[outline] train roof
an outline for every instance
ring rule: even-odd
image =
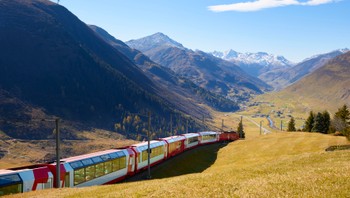
[[[131,145],[131,147],[132,147],[139,151],[140,152],[148,149],[148,142],[147,141],[140,143]],[[161,141],[156,140],[152,140],[151,142],[150,140],[150,148],[153,148],[167,144],[164,142],[166,141],[160,140]]]
[[[169,136],[171,137],[161,138],[161,140],[165,140],[169,143],[170,143],[183,140],[186,139],[185,136]]]
[[[5,169],[1,169],[0,171],[0,175],[4,175],[9,174],[18,173],[16,171]]]
[[[86,154],[77,156],[61,159],[61,161],[66,162],[70,162],[86,159],[95,157],[104,156],[110,154],[120,152],[124,152],[122,151],[126,149],[111,149],[109,150],[102,151]]]
[[[36,164],[38,165],[34,165],[18,167],[6,169],[0,169],[0,175],[13,174],[21,172],[31,171],[35,170],[44,171],[47,169],[47,164]]]
[[[196,137],[200,136],[199,135],[198,133],[185,133],[187,134],[183,134],[181,135],[187,138]]]
[[[237,133],[239,132],[233,131],[222,131],[222,133]]]
[[[199,132],[200,135],[206,135],[219,134],[217,132],[211,131],[206,131],[204,132]]]
[[[164,145],[165,143],[164,141],[160,140],[151,140],[150,143],[152,145],[158,144],[160,145]],[[146,146],[148,145],[148,141],[145,141],[143,142],[131,145],[131,147],[139,147],[143,146],[147,145]]]

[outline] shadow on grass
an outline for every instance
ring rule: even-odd
[[[215,144],[201,146],[185,152],[167,160],[151,168],[151,179],[157,179],[166,178],[183,175],[187,174],[198,173],[202,172],[211,166],[216,161],[217,157],[217,152],[222,148],[228,144],[225,143],[219,143]],[[130,182],[144,180],[147,178],[147,170],[140,173],[129,179],[125,180],[125,182]]]

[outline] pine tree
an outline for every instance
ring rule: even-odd
[[[342,107],[337,110],[339,111],[335,113],[334,118],[332,121],[332,123],[333,127],[343,135],[347,137],[350,141],[350,112],[347,106],[345,105],[342,106]]]
[[[242,118],[238,126],[237,130],[239,134],[240,139],[241,138],[245,138],[245,133],[243,127]]]
[[[313,128],[315,116],[313,112],[314,111],[310,111],[309,116],[305,122],[305,125],[303,131],[307,132],[311,132],[312,128]]]
[[[321,132],[326,134],[327,133],[330,131],[330,126],[331,122],[330,115],[328,112],[329,111],[325,111],[322,113],[323,119],[323,130]]]
[[[314,120],[314,125],[312,129],[310,130],[313,132],[322,132],[322,131],[324,128],[324,122],[323,115],[319,112],[318,112]]]
[[[338,109],[338,112],[336,112],[334,117],[340,118],[343,121],[349,125],[350,125],[350,112],[347,106],[348,105],[343,105],[342,107]]]
[[[292,116],[288,124],[288,128],[287,131],[296,131],[295,125],[295,121],[293,117]]]

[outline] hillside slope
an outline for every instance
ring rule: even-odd
[[[329,61],[327,64],[313,72],[313,73],[302,79],[296,83],[288,87],[284,90],[282,90],[280,94],[291,94],[293,97],[300,98],[310,103],[319,104],[324,108],[329,108],[329,110],[335,110],[343,104],[350,105],[350,51]]]
[[[346,48],[341,50],[337,50],[324,54],[317,55],[301,62],[294,66],[289,68],[279,69],[264,73],[259,76],[260,79],[272,86],[276,90],[280,90],[296,82],[306,76],[310,74],[317,69],[323,66],[330,60],[348,51]]]
[[[124,55],[96,35],[86,24],[82,22],[65,8],[47,0],[2,0],[0,6],[0,88],[25,103],[42,109],[46,114],[60,117],[65,120],[83,123],[83,127],[100,127],[105,129],[114,130],[115,123],[122,123],[125,115],[132,113],[144,113],[152,110],[153,124],[166,123],[172,113],[181,119],[181,110],[177,110],[175,106],[160,96],[169,92],[157,86],[145,75],[143,71]],[[12,115],[3,114],[7,111],[0,111],[2,118],[6,119]],[[8,135],[16,135],[16,130],[10,130]],[[19,116],[13,121],[22,121]],[[142,123],[138,127],[140,132],[143,127]],[[130,126],[131,132],[137,126]],[[47,132],[44,136],[51,135]],[[140,120],[146,120],[143,116]]]
[[[338,108],[344,104],[350,105],[350,52],[339,56],[331,60],[325,65],[299,81],[279,92],[265,94],[257,97],[256,101],[263,101],[286,107],[300,113],[306,114],[310,111],[321,111],[328,110],[333,114]]]
[[[238,109],[238,105],[234,102],[200,87],[199,87],[191,81],[183,77],[177,75],[170,69],[162,66],[156,63],[151,60],[146,56],[139,51],[131,48],[121,41],[115,38],[106,31],[99,27],[90,24],[90,28],[94,30],[99,36],[126,56],[142,69],[146,73],[150,79],[154,80],[154,83],[162,87],[167,90],[170,90],[171,94],[161,95],[168,100],[175,102],[177,107],[179,108],[183,107],[183,111],[186,111],[190,109],[194,109],[191,111],[197,112],[202,115],[204,114],[208,114],[204,108],[199,108],[191,103],[204,103],[209,106],[220,111],[234,111]]]
[[[350,157],[350,151],[324,152],[329,145],[350,143],[344,138],[312,133],[275,133],[257,138],[250,138],[231,143],[218,151],[216,156],[211,153],[212,157],[208,157],[208,163],[192,164],[195,153],[190,155],[190,158],[177,162],[178,157],[172,162],[182,164],[184,166],[170,166],[176,171],[182,171],[183,175],[162,179],[157,179],[128,183],[121,183],[114,185],[72,189],[65,189],[26,193],[25,197],[50,197],[54,196],[73,197],[92,197],[98,195],[102,197],[218,197],[330,197],[348,197],[350,185],[350,165],[347,161]],[[182,168],[196,166],[207,166],[203,172],[189,174]],[[247,133],[247,137],[258,133],[258,127]],[[213,157],[217,157],[214,164],[210,163]],[[16,195],[12,197],[20,197],[24,195]],[[168,171],[165,175],[172,175]],[[217,148],[212,145],[213,151]]]

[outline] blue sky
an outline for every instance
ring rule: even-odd
[[[223,51],[231,49],[241,52],[257,52],[262,51],[284,56],[291,61],[297,62],[316,54],[324,53],[341,48],[350,48],[350,0],[256,0],[247,1],[242,0],[119,0],[60,0],[60,4],[64,6],[86,23],[102,27],[115,37],[123,41],[140,38],[160,31],[190,49],[197,49],[208,52],[216,50]]]

